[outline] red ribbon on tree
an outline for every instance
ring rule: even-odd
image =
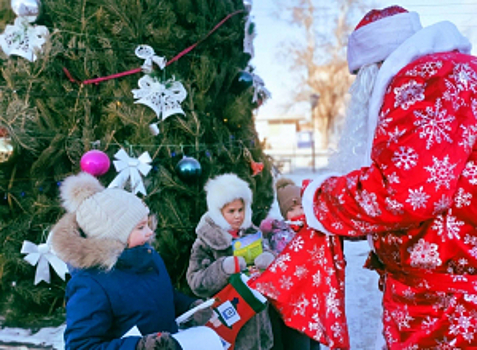
[[[92,84],[98,84],[101,82],[118,78],[138,73],[142,71],[141,67],[127,71],[93,79],[86,80],[81,82],[75,79],[67,69],[68,68],[63,67],[63,71],[71,82],[85,85]],[[194,44],[185,49],[175,56],[169,61],[165,64],[167,66],[176,61],[191,51],[202,42],[205,40],[213,33],[232,17],[240,13],[244,12],[244,10],[238,10],[229,14],[212,28],[205,36]]]

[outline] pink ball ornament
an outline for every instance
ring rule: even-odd
[[[110,160],[108,156],[104,152],[97,150],[92,150],[85,153],[82,157],[80,162],[80,166],[83,171],[90,174],[94,176],[99,176],[105,174],[109,170],[110,164]]]

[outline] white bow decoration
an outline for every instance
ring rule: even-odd
[[[161,57],[156,55],[152,47],[145,45],[141,45],[136,48],[135,52],[136,56],[145,60],[144,64],[141,67],[143,72],[148,73],[148,74],[152,72],[154,62],[162,71],[166,65],[167,61],[165,57]]]
[[[139,89],[133,89],[132,92],[135,99],[139,99],[135,103],[143,104],[154,110],[158,118],[162,117],[162,121],[174,114],[185,114],[181,107],[181,103],[185,100],[187,93],[185,89],[181,83],[173,80],[168,80],[163,84],[157,80],[157,78],[147,75],[138,80]]]
[[[34,284],[36,285],[43,280],[47,283],[50,283],[50,273],[49,266],[50,264],[61,279],[65,280],[65,276],[68,271],[67,265],[60,259],[59,259],[51,248],[48,237],[47,243],[37,245],[29,241],[24,240],[21,250],[21,254],[28,254],[23,258],[33,266],[37,265]]]
[[[119,173],[113,180],[107,188],[124,188],[126,183],[130,178],[131,190],[135,195],[139,192],[145,195],[147,194],[141,175],[146,176],[152,168],[150,164],[152,160],[148,152],[144,152],[139,158],[133,158],[128,155],[124,149],[121,149],[114,155],[117,160],[113,162],[116,169]]]
[[[47,27],[43,26],[31,25],[25,17],[17,17],[14,22],[14,25],[7,25],[4,32],[0,36],[0,46],[7,56],[14,55],[20,56],[32,62],[37,59],[35,52],[42,52],[42,47],[45,43],[49,35],[49,31]]]

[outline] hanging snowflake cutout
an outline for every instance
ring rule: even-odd
[[[425,96],[424,95],[424,85],[420,84],[413,80],[406,83],[399,87],[394,88],[395,100],[394,107],[400,107],[404,110],[407,110],[410,106],[419,101],[423,101]]]
[[[442,108],[442,104],[441,99],[437,99],[435,105],[435,110],[431,107],[426,108],[425,112],[417,111],[413,111],[417,119],[413,124],[418,127],[419,132],[419,136],[421,139],[426,138],[426,148],[428,151],[433,144],[435,142],[439,144],[444,140],[450,143],[453,142],[448,132],[452,130],[451,124],[455,119],[455,117],[447,114],[447,110]]]
[[[171,80],[166,81],[164,84],[157,80],[157,78],[146,75],[141,78],[138,82],[140,89],[133,89],[132,92],[135,99],[139,99],[135,103],[143,104],[154,110],[158,118],[162,117],[162,121],[166,119],[170,116],[176,114],[185,114],[181,107],[181,103],[185,100],[187,93],[185,89],[181,83],[177,81]]]
[[[435,182],[436,184],[436,192],[442,186],[448,189],[450,188],[450,182],[455,179],[455,175],[453,171],[457,164],[453,164],[449,163],[449,156],[447,155],[441,160],[433,156],[433,166],[429,166],[423,167],[431,174],[427,181],[428,183]]]
[[[0,46],[7,56],[13,55],[20,56],[32,62],[37,59],[36,53],[42,51],[42,46],[46,43],[49,33],[47,27],[43,26],[32,26],[25,17],[17,17],[14,22],[14,25],[7,25],[3,34],[0,35]]]

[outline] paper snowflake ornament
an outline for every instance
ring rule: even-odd
[[[32,62],[37,59],[36,52],[42,52],[42,47],[47,40],[49,33],[47,27],[43,26],[31,25],[25,17],[17,17],[14,22],[14,25],[7,25],[4,32],[0,36],[0,46],[7,56],[14,55],[20,56]]]
[[[21,250],[21,254],[28,254],[23,258],[33,266],[37,265],[34,284],[36,285],[43,280],[47,283],[50,283],[50,271],[49,266],[50,264],[59,277],[65,280],[65,276],[68,271],[67,265],[62,260],[57,257],[50,244],[50,235],[45,243],[37,245],[29,241],[24,240]]]
[[[128,155],[124,149],[121,149],[113,156],[117,159],[113,162],[116,169],[119,173],[113,180],[107,188],[124,188],[128,180],[130,180],[131,190],[134,194],[140,193],[147,194],[141,175],[146,176],[152,168],[150,164],[152,160],[148,152],[144,152],[139,158],[133,158]]]
[[[265,100],[269,98],[271,94],[269,90],[265,88],[265,84],[263,80],[257,75],[252,73],[253,77],[253,82],[254,92],[252,102],[258,102],[260,98],[261,99]]]
[[[157,78],[147,75],[138,80],[139,89],[133,89],[132,92],[135,99],[139,99],[135,103],[143,104],[154,110],[158,118],[166,119],[170,116],[176,114],[185,114],[180,104],[185,100],[187,93],[184,87],[179,81],[169,80],[162,84]]]
[[[135,52],[136,56],[140,58],[145,60],[144,64],[141,67],[143,72],[147,73],[151,73],[153,70],[153,64],[156,64],[161,70],[165,68],[167,61],[165,57],[161,57],[156,55],[152,47],[145,45],[141,45],[136,48]]]

